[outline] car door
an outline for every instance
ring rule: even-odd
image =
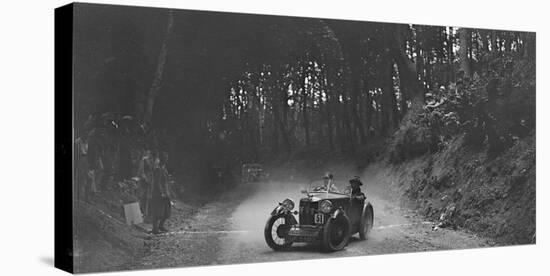
[[[360,199],[359,199],[352,197],[350,199],[350,207],[348,212],[348,216],[352,225],[352,231],[357,231],[356,229],[359,225],[361,217],[365,199],[364,198]]]

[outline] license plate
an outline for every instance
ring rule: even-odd
[[[315,224],[323,224],[324,222],[324,215],[320,213],[316,213],[314,216],[314,220]]]

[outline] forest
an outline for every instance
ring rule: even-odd
[[[223,168],[229,171],[251,162],[278,162],[318,156],[342,156],[367,163],[375,160],[382,151],[387,151],[390,162],[394,163],[441,150],[454,136],[465,135],[468,145],[479,148],[486,146],[490,152],[498,155],[521,138],[534,133],[535,121],[535,33],[467,28],[268,16],[207,12],[89,6],[76,23],[75,98],[80,110],[75,116],[77,136],[88,131],[86,124],[98,118],[131,118],[126,129],[132,138],[124,140],[124,135],[102,136],[97,140],[110,140],[110,145],[129,144],[134,148],[147,147],[169,152],[172,174],[198,186],[210,187],[212,168]]]
[[[373,22],[85,4],[74,5],[74,127],[75,265],[82,271],[93,271],[282,260],[280,255],[265,254],[266,244],[253,238],[263,230],[264,217],[282,197],[296,196],[301,186],[331,170],[337,179],[359,176],[364,184],[362,191],[374,203],[376,239],[351,244],[347,254],[382,254],[514,244],[536,243],[536,138],[536,36],[534,32]],[[162,167],[171,216],[167,221],[168,235],[151,235],[149,202],[152,186],[148,172]],[[251,184],[240,174],[244,164],[261,164],[269,177]],[[129,222],[124,208],[132,205],[141,223]],[[306,251],[298,251],[305,256],[323,257]],[[243,240],[236,233],[246,232]]]

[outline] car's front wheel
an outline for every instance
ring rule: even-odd
[[[350,220],[345,214],[341,214],[334,218],[331,217],[326,223],[323,229],[323,235],[322,244],[324,249],[328,251],[338,251],[343,249],[348,244],[350,233]]]
[[[264,235],[266,242],[270,248],[277,251],[289,248],[293,243],[292,239],[288,235],[289,231],[292,226],[292,221],[288,215],[284,214],[279,214],[270,217],[266,223],[264,231]]]

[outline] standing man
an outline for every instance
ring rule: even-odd
[[[88,154],[88,143],[85,136],[76,139],[74,143],[75,145],[75,153],[76,175],[76,181],[75,186],[77,186],[76,191],[76,197],[79,199],[83,198],[85,201],[89,201],[90,187],[89,171]]]
[[[169,232],[164,226],[165,221],[170,217],[171,211],[170,191],[168,183],[169,183],[168,174],[166,167],[167,156],[163,154],[159,156],[158,151],[155,151],[154,156],[155,164],[153,170],[153,178],[150,196],[150,214],[152,221],[153,228],[152,231],[153,234],[158,234],[162,232]]]
[[[143,206],[142,212],[147,215],[149,214],[149,200],[150,190],[152,185],[153,175],[153,161],[150,150],[147,149],[143,151],[143,154],[139,164],[138,173],[140,180],[140,187],[142,192],[140,196],[141,206]]]
[[[91,180],[90,187],[93,193],[97,192],[98,188],[103,180],[104,176],[104,167],[103,156],[104,148],[100,132],[98,129],[94,128],[88,134],[87,138],[88,144],[88,160]]]

